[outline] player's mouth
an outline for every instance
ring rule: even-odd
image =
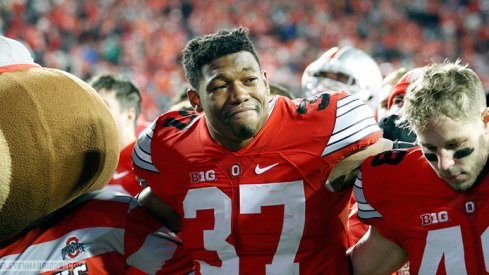
[[[257,112],[257,111],[256,107],[252,106],[248,106],[250,107],[238,107],[234,108],[229,111],[225,113],[224,117],[227,119],[233,118],[234,119],[239,118],[246,117],[252,114]]]
[[[467,174],[463,173],[457,173],[459,174],[448,175],[444,175],[442,176],[446,181],[455,182],[461,182],[465,180],[468,176]]]

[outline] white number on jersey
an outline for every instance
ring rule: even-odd
[[[441,260],[444,255],[444,263],[447,275],[463,275],[467,274],[464,251],[463,241],[460,226],[452,227],[429,231],[428,234],[422,260],[420,265],[419,274],[436,274]],[[489,272],[489,232],[487,228],[481,236],[481,240],[486,271]]]
[[[279,274],[299,274],[299,263],[294,262],[303,232],[305,220],[305,198],[303,181],[277,183],[240,185],[240,214],[260,214],[263,206],[284,205],[284,217],[280,239],[272,263],[266,266],[266,274],[270,275]],[[204,230],[203,235],[205,250],[216,251],[222,263],[221,267],[211,266],[199,260],[202,274],[239,274],[239,259],[233,246],[225,241],[231,232],[232,204],[229,197],[216,187],[201,188],[189,190],[184,200],[184,218],[196,218],[196,210],[213,209],[215,221],[214,230]]]
[[[80,263],[76,262],[70,264],[68,269],[62,270],[52,274],[55,275],[83,275],[88,274],[87,272],[88,270],[87,265],[84,263]]]

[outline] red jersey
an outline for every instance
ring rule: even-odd
[[[136,179],[136,177],[132,169],[132,160],[131,155],[135,142],[134,142],[124,148],[120,153],[118,165],[111,179],[108,184],[104,188],[104,190],[117,192],[134,196],[144,189],[139,183]]]
[[[175,258],[174,253],[181,241],[174,234],[154,220],[132,197],[105,192],[95,192],[84,195],[76,200],[14,239],[0,245],[0,274],[55,274],[59,275],[80,274],[135,274],[183,274],[193,271],[192,262],[188,257]]]
[[[140,135],[133,154],[136,175],[146,180],[157,195],[179,213],[183,220],[182,239],[195,260],[197,274],[348,274],[345,254],[346,246],[346,224],[347,206],[351,193],[351,189],[336,193],[326,190],[325,183],[334,165],[344,158],[376,142],[382,136],[371,111],[361,100],[342,92],[334,94],[321,94],[309,100],[297,99],[292,101],[284,97],[274,97],[270,102],[270,116],[263,127],[248,145],[235,152],[226,149],[212,139],[207,128],[205,116],[194,113],[172,112],[160,116],[153,125]]]
[[[447,185],[436,173],[425,159],[420,147],[404,150],[389,151],[366,160],[362,166],[361,175],[355,184],[355,194],[359,207],[359,217],[368,223],[374,225],[383,236],[406,250],[409,258],[411,274],[488,274],[489,266],[489,204],[485,204],[489,198],[489,179],[486,175],[482,182],[467,192],[457,192]]]

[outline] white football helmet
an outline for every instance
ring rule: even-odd
[[[376,112],[380,93],[382,88],[382,75],[379,67],[373,58],[363,51],[349,46],[343,47],[334,47],[328,50],[316,60],[307,66],[302,77],[302,92],[303,97],[307,98],[314,95],[319,92],[328,91],[337,91],[344,90],[366,102]]]

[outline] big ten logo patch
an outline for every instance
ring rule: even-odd
[[[446,211],[440,211],[438,212],[428,213],[420,215],[421,221],[421,225],[424,226],[450,221],[449,220],[448,212]]]
[[[190,183],[209,182],[215,181],[216,179],[216,174],[214,170],[208,170],[206,171],[192,172],[188,175],[190,175]]]

